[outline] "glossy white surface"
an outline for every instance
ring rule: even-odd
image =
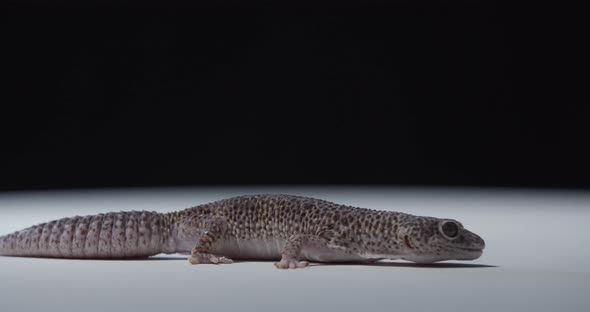
[[[402,261],[378,263],[371,265],[319,265],[304,269],[282,271],[275,269],[271,262],[243,262],[218,266],[190,266],[183,256],[159,256],[152,260],[118,261],[67,260],[0,257],[0,311],[133,311],[189,310],[242,311],[440,311],[525,311],[590,311],[590,268],[586,264],[590,258],[590,194],[577,192],[417,189],[370,187],[294,187],[143,189],[72,192],[29,192],[0,194],[0,235],[38,223],[67,216],[122,210],[153,210],[163,212],[179,209],[229,196],[253,193],[288,193],[321,198],[344,204],[370,208],[395,210],[420,215],[455,218],[486,240],[484,255],[479,260],[471,262],[452,262],[429,266],[421,266]]]

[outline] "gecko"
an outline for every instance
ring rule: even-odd
[[[0,237],[0,255],[7,256],[82,259],[122,259],[145,258],[159,254],[187,254],[190,264],[229,264],[236,260],[272,260],[278,269],[304,268],[311,262],[372,262],[387,259],[399,259],[420,263],[430,263],[447,260],[475,260],[482,255],[485,243],[481,237],[465,228],[457,220],[413,215],[400,212],[377,210],[348,206],[309,197],[279,194],[262,194],[231,197],[168,213],[144,211],[124,211],[66,218],[43,223]]]

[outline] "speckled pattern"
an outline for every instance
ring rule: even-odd
[[[211,263],[231,263],[233,259],[281,259],[275,264],[279,268],[294,268],[307,266],[307,261],[372,261],[382,259],[402,259],[425,263],[446,260],[473,260],[480,256],[485,245],[479,236],[465,229],[462,224],[455,220],[415,216],[404,213],[372,210],[341,205],[323,200],[291,195],[248,195],[225,199],[166,214],[142,211],[108,213],[91,216],[66,218],[41,224],[4,236],[0,238],[0,255],[69,258],[111,259],[145,257],[161,253],[191,253],[189,260],[192,264]]]

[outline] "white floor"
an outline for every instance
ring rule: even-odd
[[[67,216],[124,210],[139,210],[170,211],[230,196],[253,193],[289,193],[321,198],[350,205],[456,219],[485,239],[487,247],[482,258],[473,262],[452,262],[429,266],[417,266],[404,261],[379,263],[372,265],[319,265],[301,270],[279,271],[269,262],[245,262],[219,266],[190,266],[183,256],[159,256],[152,260],[122,261],[85,261],[0,257],[0,311],[161,311],[166,310],[199,311],[444,311],[590,311],[590,251],[590,193],[534,191],[415,189],[372,187],[300,187],[264,188],[247,188],[137,189],[116,191],[0,193],[0,235],[38,223]]]

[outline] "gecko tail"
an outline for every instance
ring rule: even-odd
[[[28,235],[31,228],[27,228],[22,230],[11,233],[6,235],[0,236],[0,256],[30,256],[28,250],[19,250],[18,246],[19,240],[23,241],[23,237],[29,239]]]
[[[156,212],[142,211],[131,211],[127,212],[113,212],[102,214],[64,218],[40,224],[0,237],[0,255],[7,256],[90,259],[116,259],[148,257],[172,249],[171,245],[173,241],[169,223],[164,215]]]
[[[14,251],[13,245],[14,241],[13,237],[17,235],[18,233],[16,232],[8,235],[0,236],[0,256],[8,256],[13,255],[13,249]]]

